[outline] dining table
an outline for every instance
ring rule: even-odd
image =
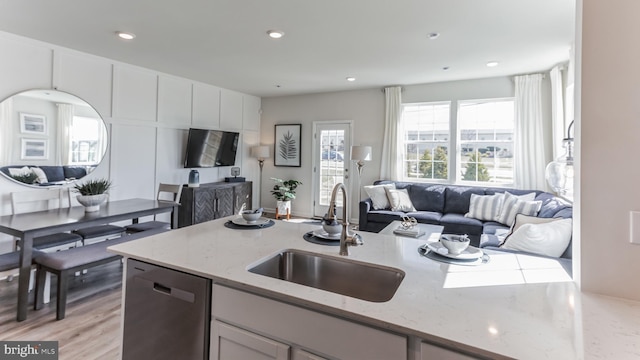
[[[24,321],[27,317],[29,281],[32,264],[33,242],[34,238],[47,235],[105,224],[129,220],[136,224],[139,218],[164,213],[171,213],[171,229],[177,228],[178,203],[172,202],[135,198],[130,199],[110,201],[100,206],[99,210],[94,212],[85,212],[84,206],[78,206],[17,214],[0,216],[0,233],[8,234],[19,239],[19,249],[20,253],[18,286],[17,321]]]

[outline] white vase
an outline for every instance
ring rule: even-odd
[[[108,196],[107,194],[100,194],[96,195],[78,195],[76,199],[79,203],[85,207],[85,212],[94,212],[99,211],[100,205],[106,201]]]
[[[277,203],[277,207],[278,213],[282,215],[286,215],[291,208],[291,202],[290,200],[286,201],[282,201],[278,200]]]

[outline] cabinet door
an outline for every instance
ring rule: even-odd
[[[326,360],[328,359],[319,356],[300,349],[293,349],[292,354],[292,360]]]
[[[467,355],[456,352],[452,350],[447,349],[424,342],[420,343],[420,360],[471,360],[476,358]]]
[[[215,189],[200,188],[194,191],[193,218],[195,224],[212,220],[216,218],[215,213]]]
[[[259,360],[276,359],[281,360],[290,359],[290,347],[287,345],[224,323],[219,321],[213,321],[212,325],[211,342],[211,360],[234,360],[238,359],[249,360]]]
[[[216,214],[215,218],[219,218],[229,216],[234,214],[234,200],[233,187],[224,187],[222,188],[217,188],[215,193],[216,201]]]
[[[235,200],[234,213],[237,213],[244,208],[244,209],[248,210],[252,209],[252,182],[245,182],[241,183],[234,187],[235,195]]]

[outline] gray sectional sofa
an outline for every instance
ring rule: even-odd
[[[536,190],[521,190],[490,187],[480,187],[438,184],[401,182],[378,180],[373,185],[395,184],[396,189],[406,189],[416,211],[407,212],[395,211],[388,209],[375,210],[370,198],[362,200],[359,205],[359,227],[361,231],[378,232],[395,220],[400,220],[403,215],[414,217],[421,223],[434,224],[444,226],[443,233],[460,234],[467,234],[471,240],[471,245],[478,247],[497,247],[499,242],[495,234],[498,229],[508,230],[509,227],[494,221],[483,221],[464,216],[469,211],[471,195],[491,195],[507,191],[514,195],[522,195],[535,192],[535,201],[542,201],[542,205],[536,217],[545,218],[572,218],[572,205],[566,201],[552,194]],[[571,259],[571,243],[560,258]]]
[[[36,167],[42,169],[48,180],[46,183],[34,184],[37,185],[44,186],[55,185],[65,181],[67,179],[79,179],[87,175],[87,167],[83,166],[72,166],[68,165],[60,166],[48,166],[42,165],[38,166],[30,165],[12,165],[0,167],[0,171],[10,178],[12,177],[9,171],[10,168],[19,169],[25,167],[33,168]]]

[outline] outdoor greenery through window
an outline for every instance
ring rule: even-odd
[[[406,180],[424,179],[426,181],[487,183],[506,186],[513,183],[514,99],[493,99],[476,101],[458,101],[457,118],[452,124],[451,115],[451,102],[442,102],[411,104],[404,104],[402,113],[404,157],[403,162],[403,173]]]

